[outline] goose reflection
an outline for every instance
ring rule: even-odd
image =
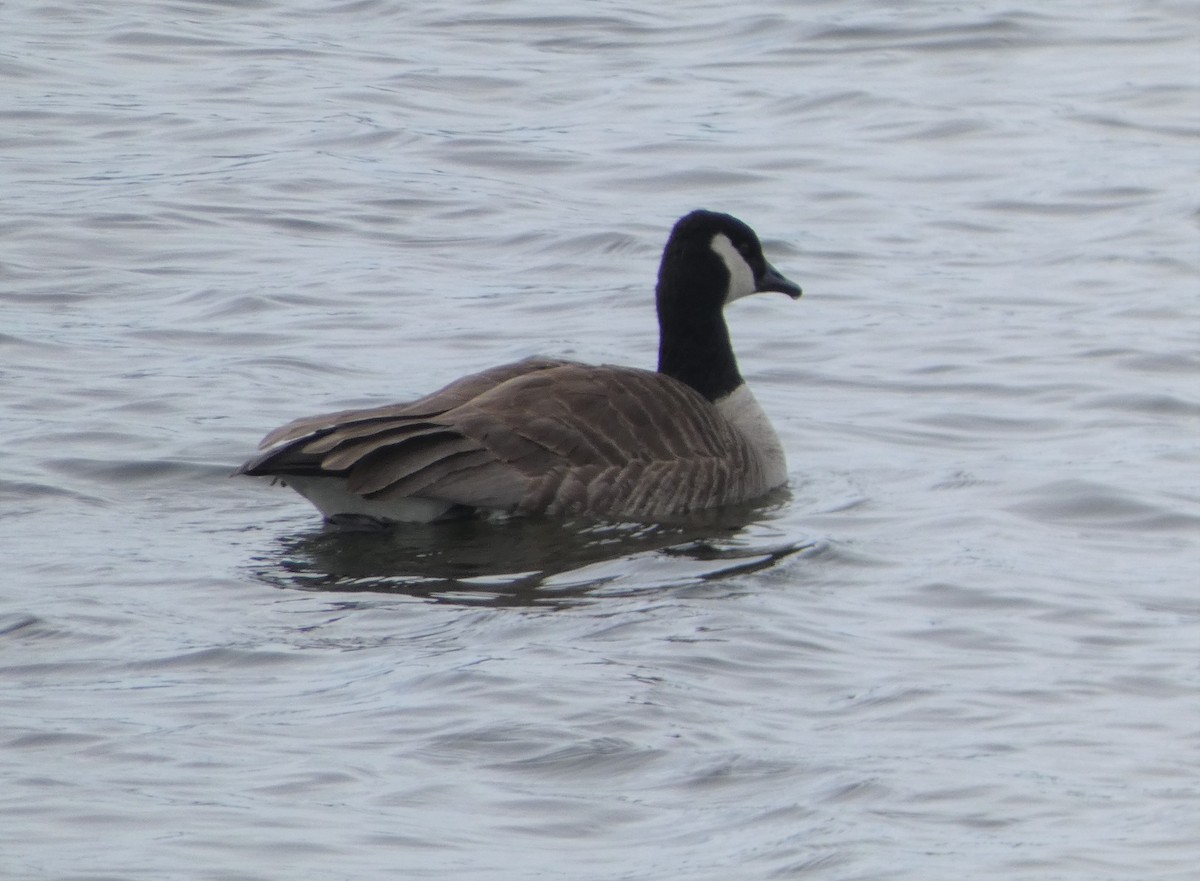
[[[763,502],[692,515],[672,522],[649,524],[577,522],[546,518],[472,519],[377,529],[335,524],[306,534],[281,537],[274,551],[255,560],[255,577],[273,586],[311,591],[385,593],[434,602],[498,606],[563,606],[605,596],[626,596],[664,587],[690,585],[773,567],[783,559],[816,548],[814,541],[786,534],[770,517],[786,501],[787,491],[782,489]]]

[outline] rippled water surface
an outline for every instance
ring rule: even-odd
[[[99,2],[8,2],[0,13],[0,408],[5,456],[0,476],[0,843],[5,877],[72,879],[931,879],[1190,879],[1200,858],[1200,221],[1200,43],[1195,4],[1181,2],[945,3],[465,3]],[[291,491],[228,476],[267,430],[297,415],[414,397],[466,372],[534,353],[651,366],[656,347],[651,288],[669,224],[698,205],[733,212],[760,231],[773,262],[805,286],[805,299],[755,298],[730,310],[741,365],[789,449],[791,489],[755,508],[678,525],[460,524],[377,535],[330,533]]]

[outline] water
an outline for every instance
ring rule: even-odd
[[[7,3],[0,43],[0,389],[6,467],[0,477],[0,769],[0,858],[10,879],[543,878],[566,879],[1184,879],[1200,859],[1198,727],[1200,367],[1196,346],[1200,64],[1195,5],[1169,2],[945,3],[674,4],[408,3],[259,3]],[[290,491],[226,477],[267,430],[297,415],[413,397],[473,369],[534,354],[649,365],[655,344],[650,287],[668,225],[697,205],[734,212],[760,230],[772,261],[806,288],[800,303],[765,297],[737,304],[730,317],[742,366],[790,451],[791,491],[761,507],[689,526],[642,528],[524,523],[370,536],[329,535]]]

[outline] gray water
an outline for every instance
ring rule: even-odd
[[[1109,0],[1019,6],[1004,2],[492,3],[24,2],[0,6],[0,410],[5,464],[0,472],[0,859],[6,879],[90,879],[1191,879],[1200,855],[1200,366],[1195,327],[1200,298],[1200,16],[1194,3]],[[743,370],[790,452],[790,491],[758,507],[675,528],[528,523],[456,525],[374,536],[331,534],[290,490],[227,476],[266,431],[298,415],[411,398],[472,370],[537,353],[649,367],[655,355],[652,283],[669,224],[698,205],[737,214],[759,230],[772,261],[806,288],[805,298],[739,301],[729,316]]]

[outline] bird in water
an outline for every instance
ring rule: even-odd
[[[802,290],[768,263],[754,230],[728,214],[697,209],[674,225],[661,258],[656,294],[660,338],[658,371],[536,357],[470,374],[416,401],[301,418],[269,433],[238,474],[269,477],[294,488],[332,521],[424,522],[482,512],[621,520],[652,521],[757,499],[787,482],[786,460],[779,439],[739,372],[722,309],[729,303],[757,292],[779,292],[798,299]]]

